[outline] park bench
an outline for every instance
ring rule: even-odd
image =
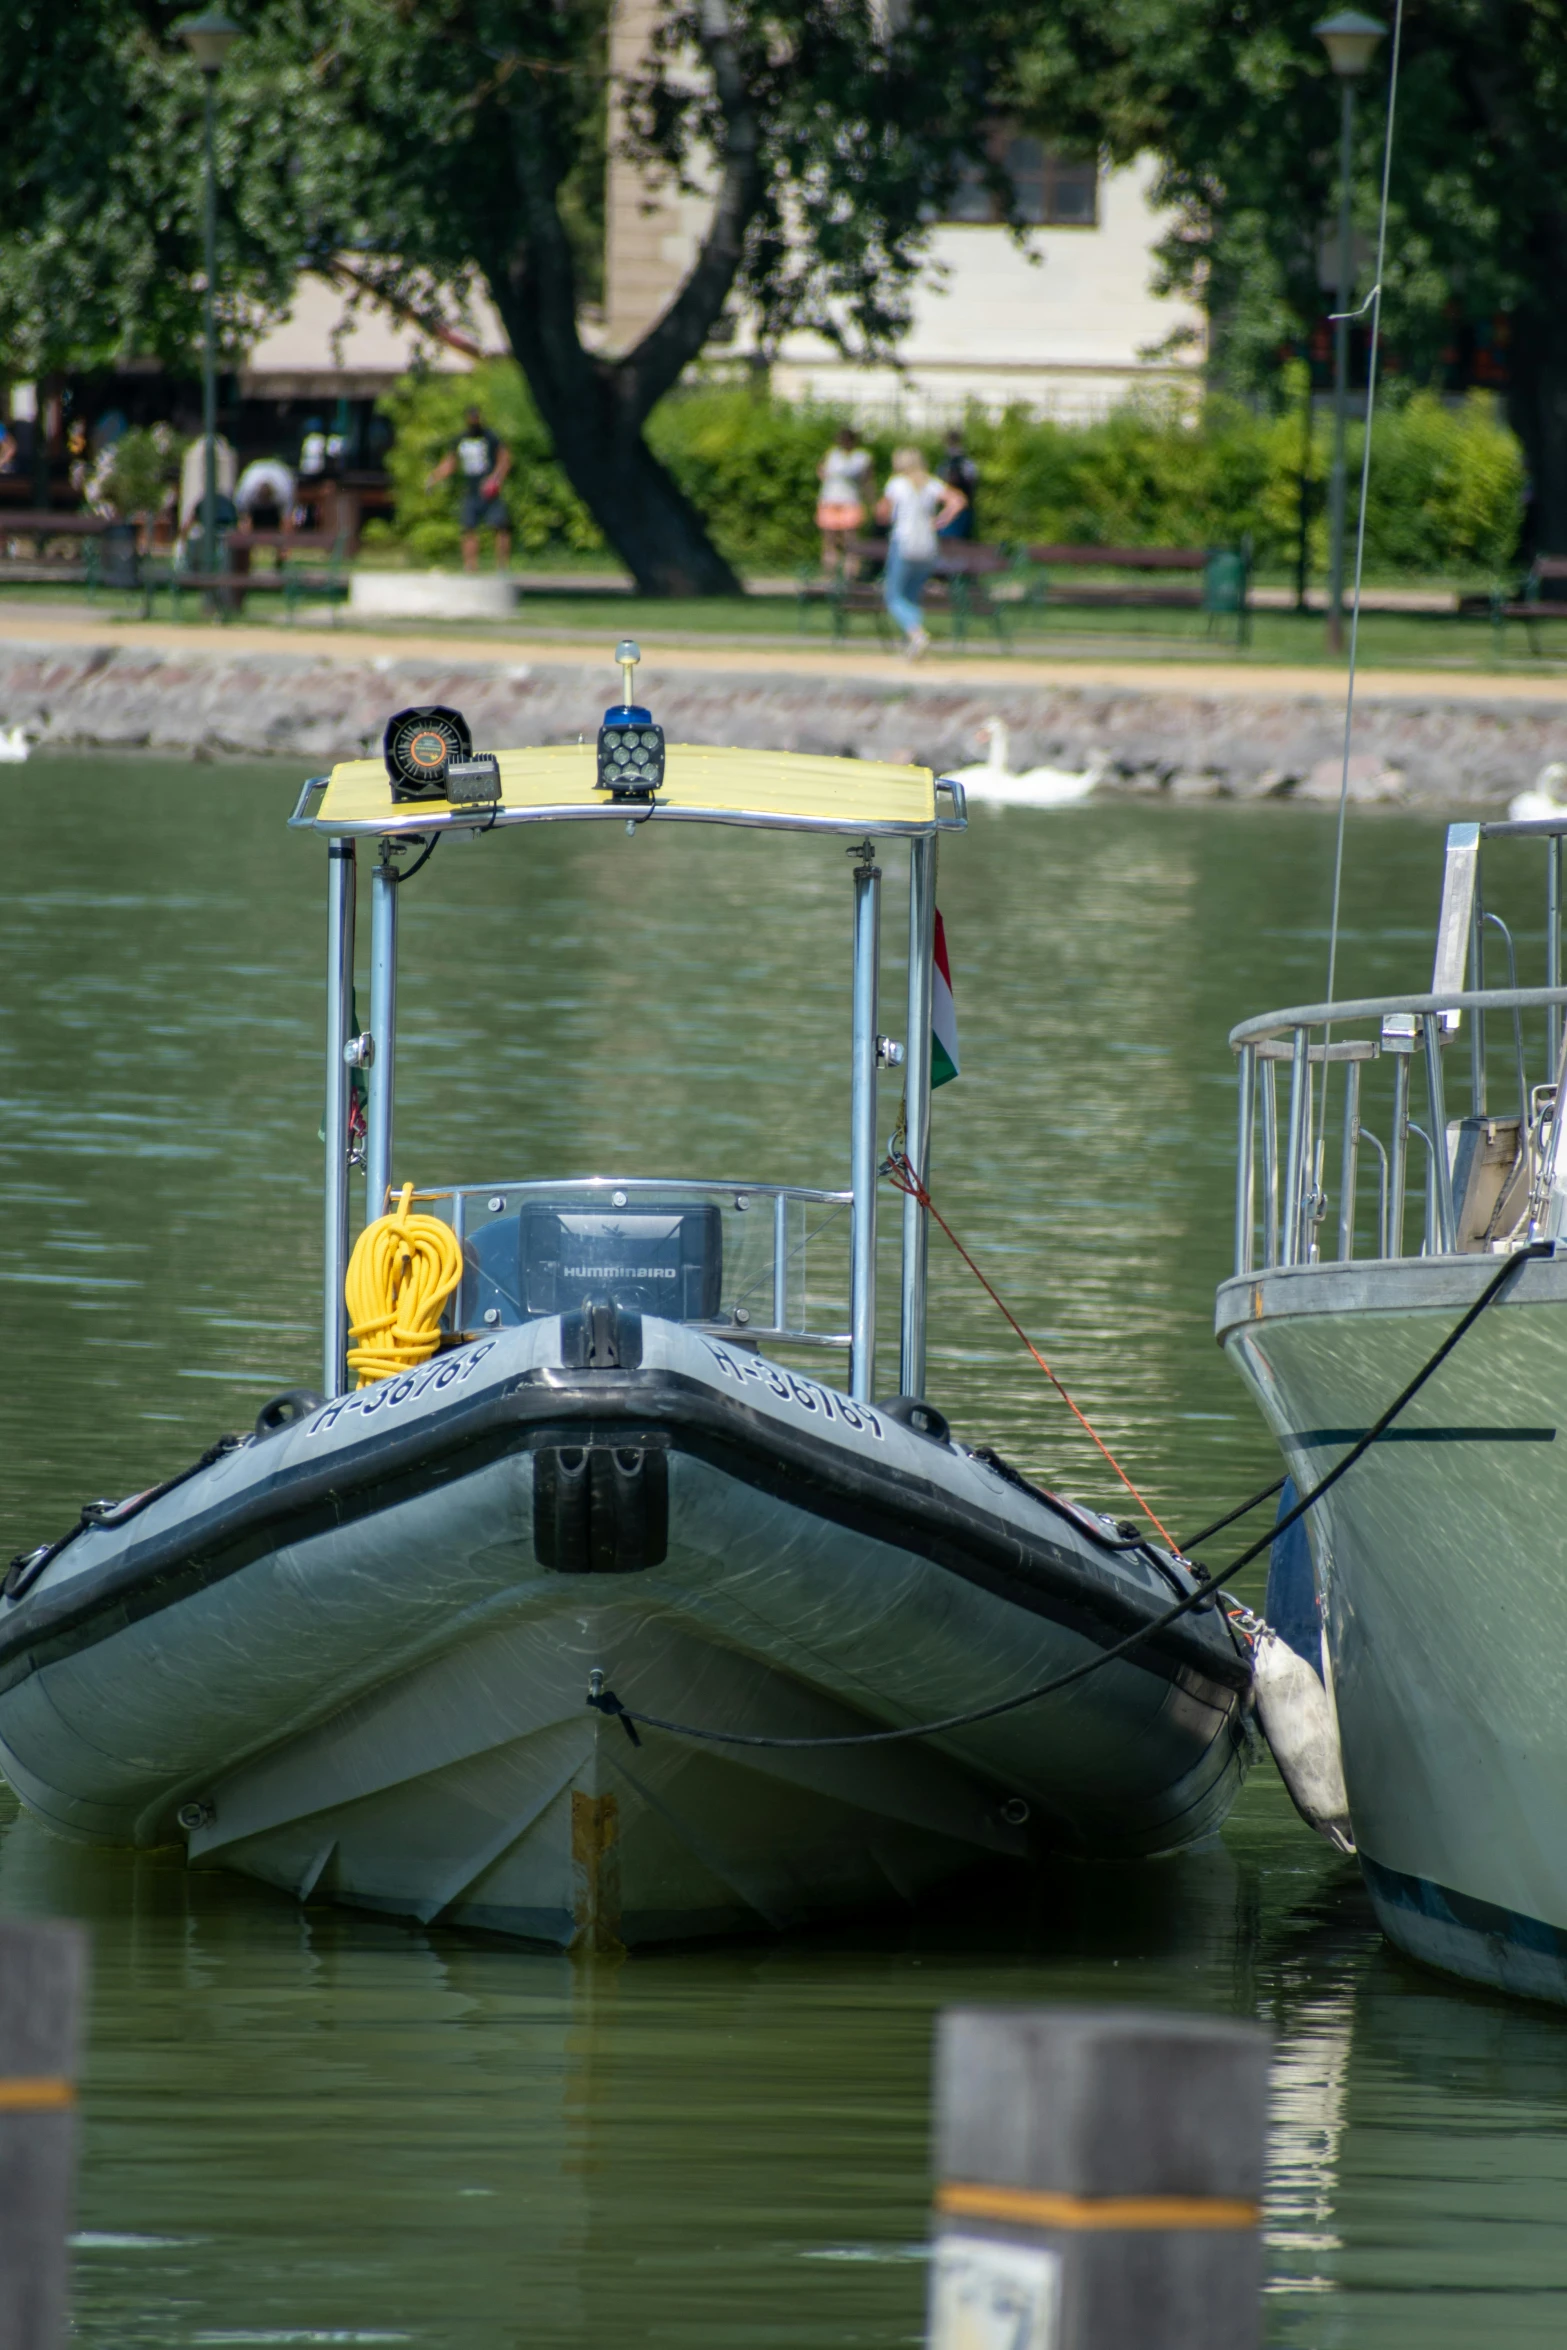
[[[161,591],[169,594],[171,615],[177,619],[184,594],[210,596],[223,620],[240,615],[247,595],[282,595],[288,619],[293,620],[301,602],[343,602],[349,595],[349,583],[340,560],[340,540],[330,533],[271,531],[232,531],[224,537],[225,567],[212,571],[144,560],[139,568],[143,619],[152,617],[154,596]],[[271,548],[278,555],[275,568],[259,571],[252,568],[251,554],[256,548]],[[286,559],[292,553],[325,553],[326,568],[303,568]]]
[[[951,613],[954,640],[965,643],[971,621],[990,625],[1004,649],[1010,649],[1006,610],[990,593],[990,582],[1008,571],[1009,559],[1003,550],[969,541],[942,540],[937,564],[928,581],[923,601],[926,611],[945,609]],[[881,577],[888,550],[887,539],[852,540],[848,552],[857,573],[852,579],[839,575],[819,591],[827,601],[835,641],[845,638],[853,613],[870,613],[884,641],[896,633],[884,606]],[[811,588],[802,581],[799,625],[805,626],[812,597]]]
[[[0,511],[14,509],[36,509],[38,484],[32,465],[28,463],[0,476]],[[54,459],[49,462],[46,495],[52,496],[57,490],[66,511],[72,507],[78,494],[69,481],[69,465],[67,461]]]
[[[1510,587],[1497,586],[1488,592],[1464,595],[1459,600],[1459,615],[1488,617],[1492,627],[1494,653],[1499,659],[1504,647],[1506,622],[1514,620],[1523,622],[1531,655],[1539,656],[1541,649],[1538,632],[1540,623],[1547,620],[1567,620],[1567,556],[1536,555],[1524,580]]]
[[[1012,568],[1018,602],[1026,608],[1062,604],[1090,607],[1196,609],[1208,615],[1211,630],[1223,618],[1235,619],[1237,645],[1249,643],[1251,550],[1249,538],[1233,548],[1126,547],[1046,543],[1029,545],[1017,551]],[[1120,571],[1137,575],[1130,580],[1060,579],[1061,573]]]
[[[94,589],[101,579],[100,544],[109,525],[103,518],[79,511],[29,508],[0,509],[0,583],[85,585]],[[49,541],[67,542],[77,551],[70,557],[47,558],[44,549]],[[14,551],[18,541],[31,541],[33,551],[29,557]]]
[[[961,642],[972,619],[988,621],[1003,644],[1009,644],[1008,616],[1057,604],[1196,609],[1208,615],[1211,628],[1224,618],[1235,619],[1237,644],[1250,642],[1250,541],[1237,547],[1204,549],[1037,544],[1019,548],[960,541],[942,541],[940,563],[926,590],[927,608],[952,610],[954,635]],[[865,577],[864,569],[879,571],[886,554],[886,540],[860,540],[849,550],[863,570],[853,581],[838,580],[816,590],[802,581],[799,620],[803,629],[813,596],[824,596],[831,610],[834,637],[843,637],[853,612],[871,612],[884,634],[891,628],[883,613],[879,576]],[[1059,572],[1118,571],[1140,575],[1126,582],[1074,578],[1063,584]]]

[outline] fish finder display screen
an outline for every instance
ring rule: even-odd
[[[483,1227],[467,1245],[469,1273],[464,1286],[464,1324],[471,1328],[498,1309],[497,1319],[507,1323],[577,1310],[587,1297],[608,1297],[623,1309],[680,1321],[712,1321],[719,1314],[722,1268],[722,1226],[717,1205],[661,1205],[652,1201],[623,1210],[566,1210],[534,1202]]]

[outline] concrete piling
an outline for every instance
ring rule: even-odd
[[[1260,2211],[1265,2147],[1269,2042],[1259,2027],[1219,2019],[1118,2008],[951,2008],[939,2019],[936,2049],[935,2189],[928,2350],[1255,2350],[1260,2339],[1263,2266]]]
[[[66,2335],[68,2256],[76,2156],[75,2100],[79,2042],[87,1976],[87,1936],[82,1928],[65,1923],[0,1920],[0,2350],[58,2350]]]

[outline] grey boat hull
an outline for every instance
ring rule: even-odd
[[[742,1748],[647,1729],[640,1745],[585,1700],[594,1669],[636,1710],[715,1730],[811,1739],[921,1722],[989,1704],[1090,1657],[1169,1604],[1180,1571],[1116,1553],[1006,1473],[758,1358],[673,1324],[622,1315],[619,1360],[586,1364],[569,1316],[510,1329],[229,1455],[121,1524],[82,1532],[0,1614],[0,1763],[25,1802],[66,1833],[139,1845],[187,1837],[192,1862],[228,1865],[295,1894],[571,1946],[765,1928],[920,1895],[979,1860],[1021,1860],[1040,1845],[1129,1859],[1181,1849],[1218,1827],[1240,1782],[1246,1669],[1217,1613],[1204,1611],[1058,1698],[943,1736],[868,1747]]]
[[[1422,1963],[1504,1991],[1567,2003],[1567,1715],[1562,1700],[1564,1454],[1558,1425],[1567,1415],[1567,1262],[1525,1264],[1405,1414],[1307,1517],[1357,1847],[1371,1902],[1388,1940]],[[1230,1281],[1219,1291],[1217,1334],[1258,1402],[1301,1489],[1320,1477],[1399,1392],[1498,1269],[1492,1255],[1301,1267]]]

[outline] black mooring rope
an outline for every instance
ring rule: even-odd
[[[1211,1583],[1199,1583],[1190,1593],[1120,1641],[1073,1668],[1025,1692],[990,1705],[922,1724],[860,1733],[792,1737],[716,1730],[658,1717],[624,1705],[596,1671],[591,1679],[586,1704],[621,1722],[633,1745],[641,1745],[637,1724],[702,1742],[764,1749],[811,1749],[852,1747],[925,1738],[995,1718],[1065,1690],[1127,1654],[1195,1608],[1224,1595]],[[1341,1479],[1397,1419],[1525,1262],[1554,1255],[1552,1242],[1534,1242],[1512,1254],[1409,1383],[1342,1459],[1224,1571],[1227,1579],[1249,1565]],[[1211,1534],[1268,1496],[1260,1494],[1205,1531]]]

